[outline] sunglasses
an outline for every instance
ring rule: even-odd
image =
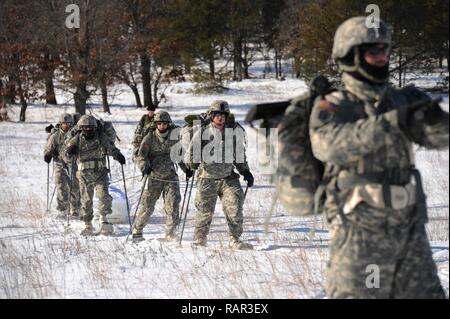
[[[381,54],[381,53],[386,54],[388,50],[388,46],[384,44],[382,45],[378,44],[376,45],[371,45],[362,47],[363,52],[368,54],[374,56]]]
[[[226,118],[227,114],[228,113],[219,112],[212,112],[212,115],[213,117],[218,116],[225,116]]]

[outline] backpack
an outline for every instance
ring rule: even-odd
[[[212,122],[208,112],[203,113],[187,115],[184,119],[185,123],[181,130],[181,141],[184,152],[185,150],[186,152],[193,137],[194,128],[199,122],[201,128],[205,127]],[[226,125],[235,124],[235,117],[233,113],[231,113],[227,118]]]
[[[265,128],[278,128],[278,171],[272,177],[277,188],[276,197],[290,215],[301,216],[311,215],[319,210],[319,203],[323,194],[322,190],[324,189],[322,181],[324,167],[322,163],[313,156],[309,134],[309,120],[314,102],[318,97],[335,91],[328,79],[322,76],[317,76],[311,83],[310,89],[304,94],[290,101],[260,104],[251,109],[247,115],[246,120],[252,126],[252,120],[262,120],[260,127]]]
[[[113,126],[112,122],[108,121],[105,121],[101,119],[97,119],[97,129],[103,132],[113,144],[115,143],[116,139],[120,141],[120,140],[117,135],[116,131]]]

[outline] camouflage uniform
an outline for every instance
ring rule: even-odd
[[[62,122],[60,121],[74,123],[70,114],[63,114],[60,119],[59,126],[49,136],[44,152],[45,156],[53,157],[54,163],[54,179],[57,196],[57,210],[61,212],[65,215],[69,209],[70,205],[70,211],[72,216],[78,216],[80,207],[80,195],[79,186],[77,180],[74,178],[71,185],[71,175],[75,177],[76,171],[76,167],[72,167],[72,165],[65,162],[63,156],[63,148],[69,132],[64,132],[61,126]]]
[[[75,156],[78,169],[77,175],[80,185],[82,214],[82,218],[86,225],[87,232],[84,234],[89,234],[92,232],[93,204],[94,189],[99,200],[99,208],[100,222],[105,225],[110,225],[107,220],[107,215],[112,213],[111,204],[112,206],[112,198],[109,194],[108,188],[109,184],[108,170],[106,164],[106,153],[112,154],[113,158],[124,164],[125,162],[124,158],[120,151],[115,147],[107,136],[101,131],[96,129],[96,120],[92,116],[84,115],[80,120],[78,124],[82,130],[69,140],[66,145],[68,158]],[[84,126],[89,126],[93,127],[92,136],[87,136],[83,130]],[[112,226],[104,226],[110,229],[112,229]],[[105,232],[107,233],[113,232],[112,230]]]
[[[236,168],[240,174],[245,175],[250,173],[245,153],[245,140],[234,139],[233,145],[234,149],[232,162],[226,162],[225,156],[226,150],[225,135],[216,128],[210,123],[196,132],[189,146],[186,156],[189,167],[194,170],[198,169],[197,191],[195,201],[195,205],[197,209],[195,230],[194,237],[194,243],[200,245],[206,245],[206,239],[209,231],[216,205],[217,197],[221,199],[224,212],[229,227],[230,245],[238,245],[242,243],[239,239],[243,231],[243,213],[244,193],[240,184],[239,176],[232,168]],[[193,153],[195,149],[194,143],[203,136],[211,136],[215,134],[220,134],[221,138],[222,157],[215,162],[205,162],[202,157],[200,164],[195,163],[195,156]],[[245,137],[245,130],[237,123],[230,124],[227,120],[226,127],[237,131],[240,136]],[[236,155],[237,143],[241,143],[243,154],[243,161],[237,162]],[[224,101],[214,101],[209,111],[215,110],[218,104],[223,104],[227,106],[225,112],[229,113],[228,104]],[[205,147],[210,141],[201,140],[201,147],[202,153],[205,152]]]
[[[359,70],[360,66],[348,64],[341,60],[350,53],[343,46],[348,45],[353,48],[365,43],[385,43],[390,45],[390,32],[383,22],[379,30],[366,29],[364,17],[347,20],[336,33],[333,55],[344,72],[342,78],[345,89],[327,95],[316,100],[310,120],[310,132],[312,147],[315,156],[325,163],[325,179],[327,183],[326,198],[324,209],[330,225],[330,258],[327,271],[327,295],[332,298],[445,298],[438,276],[425,230],[427,218],[426,205],[418,172],[414,167],[412,148],[413,142],[431,149],[448,149],[448,115],[437,106],[427,105],[425,120],[419,121],[419,114],[412,107],[412,103],[426,99],[426,95],[413,87],[398,89],[391,88],[379,72],[373,81],[367,81],[374,73],[368,76]],[[373,264],[379,271],[379,288],[371,288],[369,277]]]
[[[166,132],[162,133],[157,129],[150,130],[143,140],[136,157],[136,162],[139,168],[143,171],[147,166],[151,171],[148,180],[147,188],[145,190],[142,197],[142,208],[138,213],[132,229],[133,237],[142,237],[142,232],[149,219],[154,212],[155,204],[162,194],[164,202],[164,211],[166,215],[166,239],[172,239],[175,235],[175,229],[179,221],[179,206],[181,198],[179,186],[179,181],[175,164],[171,157],[171,150],[173,146],[179,142],[179,136],[173,136],[173,130],[179,128],[175,126],[170,126],[171,120],[168,112],[157,112],[154,117],[155,121],[160,122],[167,122],[169,126]],[[185,172],[185,167],[184,163],[179,163],[180,168]]]
[[[147,113],[141,117],[141,118],[135,130],[132,144],[133,148],[133,160],[136,164],[138,160],[137,158],[140,147],[143,139],[150,130],[154,130],[156,127],[154,121],[154,116],[150,117]]]

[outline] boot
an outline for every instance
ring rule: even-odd
[[[175,232],[175,229],[173,229],[169,231],[166,231],[165,240],[170,241],[177,239],[177,236]]]
[[[193,245],[198,247],[199,246],[206,247],[207,245],[207,238],[205,237],[200,236],[196,238],[195,237],[193,244]]]
[[[57,219],[66,219],[68,214],[68,210],[60,210],[56,216]]]
[[[237,237],[231,235],[229,243],[229,248],[237,250],[249,250],[253,249],[253,245],[246,243],[242,241]]]
[[[70,215],[71,217],[76,218],[78,219],[80,216],[79,211],[77,210],[73,210],[71,214]]]
[[[100,234],[108,236],[108,235],[112,235],[114,231],[113,225],[109,223],[106,222],[105,224],[105,222],[101,224],[100,230]]]
[[[86,236],[90,236],[94,235],[94,230],[93,226],[91,222],[87,222],[86,224],[85,222],[85,228],[81,231],[81,235]]]
[[[139,242],[144,241],[143,234],[141,233],[133,233],[132,236],[132,242]]]

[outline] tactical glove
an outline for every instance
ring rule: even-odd
[[[44,160],[46,163],[50,163],[52,159],[52,156],[49,154],[45,154],[44,156]]]
[[[71,156],[78,154],[78,146],[75,144],[70,146],[67,149],[67,153],[70,157]]]
[[[426,108],[425,112],[424,113],[424,123],[431,126],[438,124],[443,118],[445,115],[445,113],[440,106],[438,102],[433,102],[430,107]]]
[[[52,129],[54,128],[53,124],[48,125],[46,128],[45,126],[45,130],[47,133],[51,133]]]
[[[191,178],[194,174],[194,171],[190,169],[187,168],[185,174],[186,172],[186,179],[187,179]]]
[[[123,154],[121,153],[119,153],[116,157],[115,159],[122,165],[124,165],[126,162],[126,160]]]
[[[152,170],[152,168],[150,164],[146,164],[143,169],[142,172],[142,176],[149,175],[150,175],[150,174]]]
[[[247,185],[248,187],[252,187],[254,183],[254,178],[250,171],[246,170],[248,171],[245,171],[241,174],[244,176],[244,180],[247,181]]]

